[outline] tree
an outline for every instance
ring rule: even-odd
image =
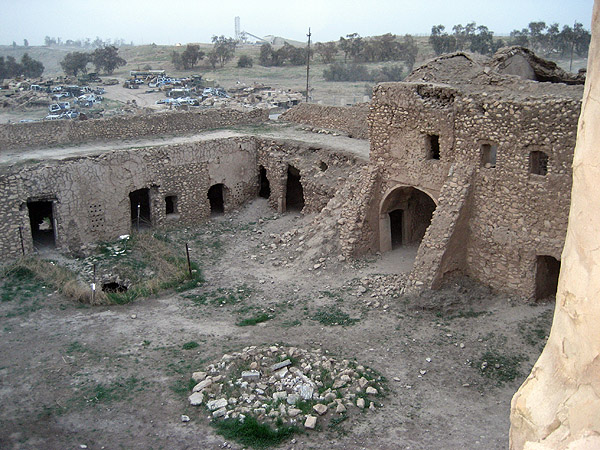
[[[215,69],[217,64],[219,63],[220,59],[219,60],[219,55],[213,50],[211,50],[208,54],[208,60],[212,68]]]
[[[490,32],[486,26],[478,26],[476,34],[475,32],[471,37],[470,51],[488,55],[492,53],[495,49],[493,38],[493,32]]]
[[[197,62],[205,57],[205,52],[201,51],[199,45],[187,44],[186,48],[181,56],[181,59],[184,69],[191,69],[195,66]]]
[[[337,46],[335,42],[328,42],[324,43],[318,42],[315,46],[316,53],[322,58],[323,63],[328,64],[332,63],[337,53]]]
[[[29,47],[29,43],[27,39],[24,39],[23,42],[24,47]]]
[[[510,41],[512,45],[516,45],[524,47],[528,47],[529,46],[529,42],[528,33],[526,29],[521,30],[523,31],[515,30],[513,30],[510,34],[511,41]]]
[[[107,74],[112,74],[116,68],[126,65],[126,61],[118,55],[118,48],[114,46],[106,46],[96,49],[92,54],[92,62],[95,66],[97,71],[103,71]]]
[[[347,62],[348,56],[352,57],[356,62],[363,51],[364,42],[358,33],[347,34],[346,38],[340,37],[339,44],[340,49],[344,52],[345,62]]]
[[[448,35],[445,31],[445,27],[442,25],[432,26],[431,34],[429,38],[429,41],[433,48],[437,56],[444,53],[452,52],[456,50],[456,37]]]
[[[403,41],[400,45],[400,59],[406,62],[409,73],[413,69],[416,59],[418,52],[418,47],[414,39],[410,34],[406,34],[403,39]]]
[[[37,78],[41,76],[44,70],[44,65],[39,61],[35,60],[25,53],[21,59],[22,73],[25,77]]]
[[[241,55],[243,56],[240,56],[237,63],[237,67],[242,68],[251,68],[253,65],[253,58],[246,55]]]
[[[173,51],[171,56],[171,60],[176,70],[181,70],[184,68],[181,54],[175,51]]]
[[[236,47],[237,43],[234,38],[227,38],[223,36],[212,36],[213,49],[212,51],[215,55],[219,62],[221,67],[222,67],[234,57]]]
[[[66,55],[60,64],[65,74],[75,76],[80,72],[84,74],[87,73],[87,65],[91,60],[91,54],[83,52],[71,52]]]
[[[259,64],[263,66],[267,67],[275,65],[274,62],[274,52],[272,47],[269,43],[265,43],[261,45],[259,59]]]

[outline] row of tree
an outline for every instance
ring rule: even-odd
[[[198,62],[207,57],[208,61],[214,69],[219,64],[221,68],[234,57],[237,42],[232,38],[227,38],[223,36],[212,36],[213,49],[206,54],[204,51],[201,51],[199,45],[193,44],[187,44],[185,50],[181,53],[174,51],[171,56],[171,60],[177,70],[186,70],[193,69]]]
[[[57,46],[79,47],[92,49],[95,48],[100,48],[110,46],[120,47],[126,45],[125,39],[116,38],[113,42],[110,38],[103,41],[98,35],[93,41],[89,38],[74,40],[68,39],[64,41],[59,37],[55,38],[55,37],[46,36],[44,40],[44,45],[48,47]],[[25,38],[24,43],[25,47],[29,45]],[[132,41],[129,45],[133,45]]]
[[[573,27],[565,24],[560,30],[560,26],[557,22],[549,25],[542,21],[528,23],[528,27],[521,30],[514,30],[510,33],[511,41],[514,45],[521,45],[530,48],[536,52],[549,55],[554,54],[559,54],[565,56],[574,53],[580,56],[586,56],[588,51],[591,38],[590,32],[584,29],[583,24],[576,22]]]
[[[0,80],[10,78],[14,78],[23,76],[30,78],[37,78],[41,76],[44,70],[43,64],[39,61],[35,60],[26,53],[22,56],[20,63],[13,57],[9,55],[6,59],[0,55]]]
[[[483,25],[477,26],[476,22],[472,22],[464,26],[462,24],[454,25],[452,29],[452,34],[446,33],[444,25],[436,25],[432,27],[429,43],[431,44],[436,55],[450,52],[466,50],[486,55],[492,54],[501,47],[506,45],[502,39],[493,40],[493,32]]]
[[[397,61],[403,61],[412,69],[418,52],[418,48],[412,36],[408,34],[402,38],[390,33],[366,39],[355,33],[340,38],[339,43],[339,49],[344,52],[344,61],[347,62],[349,58],[354,62],[374,62]]]
[[[300,48],[293,46],[286,41],[280,49],[276,50],[268,43],[263,44],[260,49],[259,64],[266,67],[275,66],[291,65],[294,66],[305,65],[307,61],[307,48]]]
[[[97,72],[103,72],[107,74],[112,74],[116,68],[126,65],[126,61],[118,55],[118,48],[114,46],[106,46],[95,50],[92,52],[71,52],[66,55],[60,64],[65,74],[75,76],[79,73],[87,73],[87,67],[90,63],[94,65]]]
[[[586,57],[591,37],[590,32],[584,29],[582,24],[576,22],[573,28],[567,25],[560,29],[560,25],[556,23],[547,26],[545,22],[531,22],[528,27],[521,30],[513,30],[510,34],[508,44],[527,47],[538,53],[547,55],[558,54],[564,56],[573,52]],[[437,55],[450,52],[467,50],[486,55],[492,54],[501,47],[507,45],[503,39],[494,39],[494,34],[488,27],[471,22],[464,26],[460,24],[452,26],[452,34],[445,31],[444,25],[436,25],[432,27],[429,41]]]

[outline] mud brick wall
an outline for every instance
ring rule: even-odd
[[[369,103],[364,103],[346,107],[325,106],[317,104],[301,103],[282,114],[281,119],[288,121],[316,127],[340,131],[354,138],[361,139],[369,139],[369,131],[367,123],[367,118],[369,111]]]
[[[160,226],[173,219],[186,225],[208,219],[211,211],[207,193],[211,185],[224,184],[224,205],[226,213],[256,195],[256,144],[253,138],[234,138],[105,153],[99,156],[81,157],[19,167],[4,168],[0,178],[1,194],[4,201],[0,205],[0,255],[7,257],[21,255],[23,245],[27,254],[34,251],[27,203],[34,201],[52,201],[56,230],[56,247],[75,252],[91,242],[111,240],[121,235],[130,233],[133,228],[129,194],[139,189],[149,189],[151,225]],[[175,217],[167,217],[165,196],[177,196]]]
[[[371,132],[371,161],[381,177],[380,187],[372,201],[380,205],[395,188],[410,186],[430,196],[438,205],[431,222],[435,224],[426,234],[415,265],[418,272],[413,274],[414,279],[439,280],[446,272],[457,271],[475,278],[499,290],[531,298],[535,295],[536,260],[538,256],[551,256],[560,261],[566,231],[571,185],[571,166],[581,102],[568,97],[526,98],[519,100],[504,100],[500,95],[468,94],[446,86],[417,83],[385,83],[376,87],[369,121]],[[546,174],[536,174],[531,171],[531,152],[543,152],[548,157]],[[368,228],[376,231],[373,246],[377,245],[377,222],[381,220],[381,213],[375,210],[367,220]],[[428,144],[428,135],[437,135],[439,140],[439,158],[432,158]],[[485,159],[485,145],[493,146],[497,154],[495,165]],[[446,183],[456,183],[455,172],[467,168],[472,175],[463,178],[456,187]],[[444,230],[457,228],[461,231],[452,240]],[[428,258],[426,248],[435,250],[437,258]],[[466,188],[470,194],[467,200],[463,194]],[[357,242],[366,237],[358,234]],[[427,265],[438,264],[435,270]]]
[[[30,148],[74,144],[104,140],[126,139],[157,135],[191,134],[204,130],[240,124],[252,124],[261,123],[268,120],[268,112],[264,110],[254,110],[247,112],[242,112],[230,109],[215,109],[185,112],[178,112],[129,116],[117,116],[108,118],[83,121],[73,120],[47,121],[17,124],[0,124],[0,150],[26,147]]]

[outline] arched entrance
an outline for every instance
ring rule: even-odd
[[[301,182],[301,175],[299,170],[293,166],[289,165],[288,168],[286,188],[286,210],[289,211],[293,210],[300,211],[304,208],[304,199],[303,188]]]
[[[557,291],[558,282],[560,270],[560,261],[551,256],[545,255],[538,255],[536,258],[535,293],[535,300],[540,301],[548,299],[554,299]]]
[[[225,209],[225,186],[222,184],[215,184],[209,188],[207,195],[210,205],[210,212],[211,216],[223,214]]]
[[[399,247],[412,244],[419,244],[431,222],[433,213],[437,207],[434,201],[427,193],[410,186],[402,186],[390,191],[383,201],[380,208],[380,252],[386,252]]]

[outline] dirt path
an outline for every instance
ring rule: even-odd
[[[8,279],[0,286],[2,326],[0,330],[0,401],[0,449],[76,449],[85,444],[88,449],[221,449],[224,441],[209,424],[206,411],[189,406],[187,399],[191,373],[244,346],[279,343],[310,349],[319,348],[337,358],[354,359],[377,370],[388,380],[389,392],[378,409],[360,414],[334,428],[297,435],[294,441],[279,445],[279,449],[507,449],[510,399],[536,359],[550,324],[552,305],[529,305],[494,293],[465,280],[438,292],[413,299],[389,287],[390,272],[409,270],[416,249],[412,248],[353,262],[339,262],[335,255],[325,258],[317,269],[301,261],[294,249],[282,244],[279,235],[308,223],[310,218],[292,214],[276,215],[262,198],[233,213],[213,220],[204,226],[173,230],[170,236],[191,242],[193,258],[202,264],[207,283],[191,292],[167,295],[119,306],[89,307],[72,303],[44,287],[21,283],[18,296],[6,296]],[[480,374],[481,358],[486,354],[493,367],[495,354],[502,368],[522,357],[515,380],[503,383]],[[346,313],[358,322],[344,327],[321,323],[314,317],[322,309]],[[237,321],[265,310],[274,318],[255,326],[239,327]],[[241,299],[231,303],[210,300],[231,292]],[[200,347],[185,351],[183,344],[195,341]],[[191,422],[181,422],[181,414],[189,415]],[[243,448],[235,443],[229,443],[234,450]],[[193,299],[208,298],[201,304]]]
[[[53,159],[58,160],[76,156],[80,156],[100,154],[105,152],[163,145],[170,145],[225,138],[248,136],[250,135],[268,138],[292,140],[328,147],[341,152],[348,152],[367,160],[369,156],[369,141],[349,138],[344,136],[337,136],[326,134],[320,134],[304,131],[301,126],[283,123],[272,122],[260,127],[246,127],[242,126],[231,129],[209,130],[198,134],[181,136],[154,136],[137,139],[122,139],[113,141],[91,142],[76,145],[31,149],[16,149],[0,151],[0,165],[11,164],[28,160],[46,160]]]

